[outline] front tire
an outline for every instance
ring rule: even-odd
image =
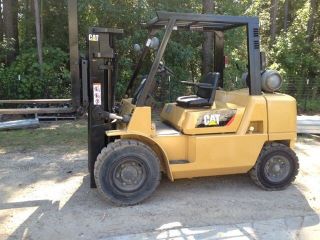
[[[161,178],[160,165],[158,157],[150,147],[141,142],[134,140],[120,140],[116,142],[108,144],[108,147],[103,149],[97,158],[94,173],[98,191],[100,192],[103,198],[110,201],[119,206],[130,205],[134,205],[146,199],[152,194],[159,184]]]
[[[299,164],[298,159],[294,151],[287,146],[283,144],[277,143],[269,143],[264,146],[258,158],[254,167],[250,170],[249,174],[255,184],[265,190],[281,190],[287,188],[295,179],[299,169]]]

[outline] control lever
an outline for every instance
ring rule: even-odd
[[[127,115],[121,116],[114,113],[111,113],[103,110],[100,106],[96,106],[93,110],[93,116],[97,119],[104,119],[119,120],[125,123],[128,123],[130,120],[130,116]]]

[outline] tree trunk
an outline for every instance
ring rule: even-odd
[[[34,4],[33,0],[24,0],[24,22],[23,20],[25,30],[24,43],[26,47],[33,47],[35,43],[34,42],[34,36],[36,35],[35,28],[35,15]]]
[[[289,8],[289,0],[285,0],[284,5],[284,32],[287,32],[288,28],[288,24]]]
[[[44,33],[43,18],[43,2],[44,1],[40,0],[40,15],[39,13],[40,17],[40,24],[41,30],[40,29],[41,38],[41,42],[43,46],[44,38]]]
[[[270,30],[271,44],[274,43],[276,35],[277,27],[276,22],[278,10],[279,0],[271,0],[270,15]]]
[[[209,72],[213,71],[213,33],[211,32],[205,32],[204,35],[204,41],[202,47],[202,76],[204,76]],[[202,12],[205,13],[213,13],[214,8],[214,4],[215,5],[213,0],[203,0],[202,3],[202,8],[203,6]]]
[[[4,30],[4,34],[6,38],[13,41],[13,50],[8,53],[7,56],[7,64],[9,64],[13,62],[18,54],[19,50],[18,26],[18,0],[3,0],[3,12]]]
[[[4,28],[3,17],[2,10],[3,12],[2,0],[0,0],[0,42],[4,41],[3,40]]]
[[[25,35],[25,39],[27,42],[29,38],[30,39],[29,23],[30,19],[30,0],[25,0],[24,9],[25,13],[24,11],[25,22],[24,20]]]
[[[12,0],[13,10],[13,38],[15,39],[14,46],[15,54],[18,55],[19,53],[19,39],[18,22],[18,8],[19,8],[18,4],[18,0]]]
[[[42,67],[43,62],[42,51],[42,47],[41,34],[40,17],[39,0],[34,0],[35,17],[36,33],[37,43],[38,59],[41,69]]]
[[[315,16],[318,9],[318,7],[317,0],[310,0],[310,14],[307,27],[307,38],[309,43],[311,43],[314,39],[314,31]]]

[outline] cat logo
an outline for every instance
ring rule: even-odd
[[[228,126],[232,124],[235,118],[236,113],[237,109],[223,109],[219,110],[213,110],[204,114],[199,116],[199,117],[196,124],[196,128],[211,127],[217,127]]]
[[[95,42],[99,41],[99,35],[93,34],[89,34],[89,38],[88,36],[90,42],[91,41],[97,41]]]
[[[203,116],[203,119],[204,125],[209,126],[215,126],[219,125],[220,119],[220,114],[207,114]]]

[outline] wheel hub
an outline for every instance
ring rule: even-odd
[[[133,160],[128,160],[124,161],[116,168],[114,182],[117,188],[123,191],[133,191],[138,189],[143,183],[145,179],[146,178],[144,169],[142,165],[136,160],[131,159]]]
[[[282,181],[289,175],[290,171],[290,164],[288,159],[283,156],[279,156],[274,156],[267,161],[264,171],[265,171],[265,174],[269,181],[274,182],[280,182]]]
[[[130,165],[125,165],[121,170],[120,176],[123,181],[129,184],[132,183],[137,182],[135,181],[139,180],[139,170],[141,173],[141,170],[134,166]]]
[[[277,163],[274,167],[274,172],[279,172],[281,169],[280,165],[278,164]]]

